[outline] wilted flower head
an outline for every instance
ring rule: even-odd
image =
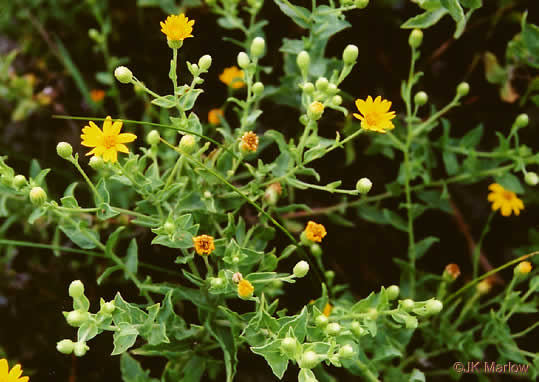
[[[196,253],[200,255],[209,255],[215,250],[214,239],[212,236],[206,235],[202,235],[194,237],[193,236],[193,241]]]
[[[242,135],[240,145],[240,149],[245,152],[249,151],[252,152],[256,152],[258,147],[259,141],[259,139],[257,135],[251,131],[247,132]]]
[[[310,240],[316,242],[321,242],[324,237],[326,236],[327,232],[324,226],[321,224],[316,223],[312,221],[309,221],[305,230],[306,237]]]

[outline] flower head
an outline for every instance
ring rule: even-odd
[[[105,91],[101,89],[94,89],[90,91],[90,97],[92,100],[93,101],[97,103],[102,101],[104,99],[105,95]]]
[[[250,152],[254,152],[258,149],[259,139],[257,135],[251,131],[244,133],[241,138],[240,147],[241,150],[245,152],[252,151]]]
[[[238,89],[244,87],[245,83],[243,82],[244,76],[244,72],[235,66],[230,66],[232,67],[225,68],[223,72],[219,75],[219,79],[225,84],[230,87],[234,89]]]
[[[461,273],[460,269],[458,265],[453,263],[449,263],[445,268],[444,273],[444,277],[446,274],[448,278],[452,281],[456,280],[460,275]]]
[[[391,106],[391,102],[387,100],[382,100],[381,96],[376,97],[374,101],[371,96],[368,96],[366,100],[357,99],[355,103],[360,114],[354,113],[353,116],[362,121],[360,126],[364,129],[378,132],[385,133],[395,127],[391,121],[396,116],[394,111],[389,111]]]
[[[219,125],[220,123],[220,117],[223,117],[224,115],[223,110],[218,108],[213,108],[215,109],[211,109],[208,113],[208,122],[213,125]]]
[[[333,306],[331,304],[327,303],[326,304],[322,312],[324,316],[329,317],[333,309]]]
[[[129,133],[120,133],[123,122],[121,121],[115,121],[113,124],[111,117],[107,116],[103,124],[103,130],[100,129],[94,122],[90,121],[89,126],[85,126],[82,130],[83,134],[81,133],[82,145],[88,147],[93,147],[93,149],[85,155],[94,155],[98,157],[102,157],[104,161],[117,162],[117,152],[129,153],[127,146],[123,143],[128,143],[134,141],[137,137],[136,135]]]
[[[238,294],[240,298],[245,299],[251,297],[254,291],[254,287],[253,286],[248,280],[244,279],[242,279],[238,284]]]
[[[192,33],[195,20],[190,20],[182,13],[178,15],[169,15],[165,21],[160,23],[161,27],[161,31],[166,35],[168,40],[175,41],[182,41],[186,38],[193,37]]]
[[[29,379],[29,377],[19,377],[22,373],[21,365],[19,364],[16,365],[9,371],[8,363],[6,359],[0,359],[0,382],[27,382]]]
[[[496,183],[489,185],[489,190],[493,192],[488,194],[488,201],[492,202],[492,210],[495,211],[501,209],[501,214],[506,217],[511,215],[513,211],[516,216],[520,215],[520,210],[524,210],[524,205],[521,199],[519,199],[515,193],[511,191],[505,189],[500,185]]]
[[[325,237],[327,233],[325,228],[322,224],[318,224],[312,221],[309,221],[305,230],[306,237],[311,241],[317,242],[321,242],[324,237]]]
[[[532,269],[532,266],[530,262],[528,261],[522,261],[516,266],[514,270],[515,274],[524,275],[530,273]]]
[[[196,253],[200,255],[209,255],[215,250],[214,239],[212,236],[206,235],[202,235],[194,237],[193,236],[193,241]]]

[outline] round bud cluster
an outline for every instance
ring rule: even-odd
[[[310,369],[314,368],[319,362],[319,358],[318,354],[313,351],[307,351],[302,354],[299,363],[300,368]]]
[[[415,303],[413,300],[409,299],[406,299],[400,302],[400,304],[401,308],[406,311],[410,311],[415,307]]]
[[[73,354],[78,357],[80,357],[84,356],[89,349],[85,342],[76,342],[74,345],[73,350]]]
[[[255,96],[258,96],[262,94],[264,90],[264,85],[260,82],[255,82],[253,85],[252,90]]]
[[[84,294],[84,286],[81,280],[75,280],[70,283],[68,291],[69,291],[69,296],[73,298],[77,298],[83,296]]]
[[[75,343],[72,340],[66,339],[59,341],[56,346],[56,349],[61,353],[68,355],[72,353],[74,348]]]
[[[346,344],[340,348],[338,352],[339,358],[346,359],[352,358],[355,354],[354,350],[352,346],[348,344]]]

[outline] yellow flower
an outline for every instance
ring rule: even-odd
[[[392,103],[388,100],[384,100],[379,96],[373,101],[371,96],[368,96],[366,100],[357,99],[355,103],[358,110],[361,114],[354,113],[353,116],[362,121],[360,126],[364,129],[383,133],[394,128],[395,127],[391,121],[395,116],[395,111],[389,111]]]
[[[325,228],[322,224],[318,224],[312,221],[309,221],[305,230],[306,237],[310,240],[316,242],[321,242],[324,237],[325,237],[327,233]]]
[[[219,125],[220,123],[220,117],[223,117],[224,115],[223,110],[218,108],[213,108],[215,109],[211,109],[208,113],[208,122],[213,125]]]
[[[202,235],[194,237],[193,236],[193,241],[196,253],[200,255],[209,255],[215,250],[214,239],[212,236],[206,235]]]
[[[528,261],[521,261],[516,267],[515,272],[519,274],[524,275],[530,273],[532,269],[532,266],[530,262]]]
[[[186,38],[193,37],[192,33],[195,20],[190,20],[182,13],[179,15],[169,15],[165,21],[166,22],[160,22],[161,27],[161,31],[166,35],[168,40],[175,41],[182,41]]]
[[[496,211],[501,208],[501,214],[506,217],[511,215],[513,211],[516,216],[520,215],[520,210],[524,210],[524,206],[522,200],[518,198],[514,192],[504,189],[500,184],[495,183],[488,186],[492,192],[488,194],[488,201],[492,202],[492,210]]]
[[[323,314],[327,317],[329,317],[333,308],[333,306],[328,303],[327,303],[324,308],[323,310]]]
[[[253,285],[247,280],[246,279],[242,279],[238,284],[238,294],[240,298],[245,299],[249,298],[253,295],[254,289]]]
[[[219,77],[220,80],[228,86],[234,89],[242,88],[246,85],[243,81],[244,77],[244,72],[235,66],[230,66],[232,67],[225,68],[223,72]]]
[[[257,151],[258,146],[259,142],[259,139],[257,135],[251,131],[244,133],[242,137],[241,138],[240,149],[245,152],[249,151],[253,152]]]
[[[95,103],[100,102],[104,99],[105,95],[105,91],[100,89],[94,89],[90,91],[90,97]]]
[[[122,121],[115,121],[113,124],[111,117],[107,116],[103,125],[103,131],[92,121],[89,122],[89,126],[85,126],[82,130],[83,134],[81,133],[82,145],[88,147],[93,147],[93,149],[85,155],[94,155],[98,157],[102,157],[105,162],[109,161],[113,162],[117,162],[117,152],[129,153],[127,146],[123,143],[128,143],[133,141],[137,138],[135,134],[127,133],[119,134],[122,127]]]
[[[21,365],[17,364],[9,371],[8,363],[6,359],[0,359],[0,382],[27,382],[29,379],[29,377],[19,377],[22,373]]]

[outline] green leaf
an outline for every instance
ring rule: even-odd
[[[524,190],[520,181],[516,176],[510,173],[503,174],[505,175],[495,177],[495,182],[500,184],[503,187],[508,190],[512,191],[516,193],[524,193]]]
[[[98,285],[101,285],[103,281],[107,278],[113,273],[118,270],[121,270],[121,266],[119,265],[113,265],[115,266],[111,266],[105,269],[105,271],[98,277],[97,282]]]
[[[419,370],[414,368],[412,371],[408,380],[408,382],[425,382],[426,380],[424,373]]]
[[[271,368],[274,374],[280,379],[282,378],[288,366],[288,358],[281,354],[280,345],[281,340],[275,340],[270,342],[263,346],[253,347],[250,348],[253,353],[263,356]]]
[[[151,101],[151,103],[160,107],[167,108],[171,108],[175,106],[176,105],[176,101],[174,96],[172,95],[169,95],[157,98],[156,98]]]
[[[136,327],[126,322],[122,322],[117,325],[119,329],[118,331],[114,332],[113,339],[114,348],[111,355],[117,355],[123,353],[133,346],[139,333],[136,328]]]
[[[297,24],[301,27],[307,29],[310,25],[310,20],[311,14],[308,9],[300,6],[294,5],[289,2],[286,2],[282,0],[273,0],[278,5],[282,12],[288,16]]]
[[[418,259],[422,257],[430,248],[433,244],[439,242],[439,238],[431,236],[428,237],[416,243],[415,244],[415,253],[416,259]]]
[[[205,327],[218,342],[223,352],[227,377],[225,382],[232,382],[236,373],[236,369],[238,361],[237,356],[237,347],[236,343],[235,338],[232,334],[230,328],[219,326],[213,328],[207,321]]]
[[[97,216],[100,220],[106,220],[119,215],[119,212],[113,210],[111,206],[107,203],[102,203],[98,205]]]
[[[149,371],[144,371],[140,365],[138,361],[131,357],[127,352],[121,355],[120,366],[123,382],[159,382],[159,380],[149,377]]]
[[[404,231],[408,231],[407,223],[396,213],[390,210],[386,209],[383,210],[383,215],[385,218],[387,223],[391,224],[394,228]]]
[[[448,175],[455,175],[459,170],[459,165],[457,157],[455,153],[448,151],[444,151],[442,155],[442,158]]]
[[[298,382],[318,382],[318,380],[313,372],[309,369],[302,368],[299,373],[298,376]]]
[[[441,5],[448,10],[450,15],[455,21],[457,25],[457,28],[454,34],[454,37],[457,38],[463,33],[466,22],[466,18],[463,10],[458,0],[441,0]]]
[[[98,193],[101,198],[101,200],[100,200],[94,195],[95,204],[96,206],[101,204],[102,203],[106,203],[106,204],[110,203],[110,195],[107,187],[105,178],[101,178],[98,183],[96,187]]]
[[[79,206],[77,200],[72,196],[65,196],[60,199],[62,207],[63,206],[69,208],[79,208]]]
[[[321,145],[317,145],[304,153],[304,163],[307,163],[319,158],[321,158],[325,153],[327,149]]]
[[[69,239],[80,247],[84,249],[92,249],[96,247],[99,240],[98,233],[92,230],[88,229],[88,223],[84,220],[80,220],[75,224],[63,224],[58,227],[69,237]]]
[[[92,320],[88,320],[80,326],[77,333],[77,337],[79,342],[85,342],[90,340],[95,337],[98,333],[98,328],[96,323]]]
[[[526,48],[530,51],[531,55],[535,57],[537,62],[539,59],[539,28],[537,25],[531,24],[526,23],[527,11],[522,20],[522,37],[526,46]]]
[[[203,89],[191,89],[179,98],[179,105],[182,110],[187,111],[193,108],[194,105],[199,95],[203,93]]]
[[[481,139],[483,134],[484,129],[482,124],[479,125],[479,126],[471,130],[467,133],[460,139],[460,143],[459,146],[461,147],[470,148],[474,148],[477,146]]]
[[[130,243],[127,250],[127,255],[125,259],[125,264],[126,270],[125,279],[128,279],[127,271],[136,276],[138,269],[138,246],[135,238],[133,238]]]
[[[449,12],[443,8],[439,8],[434,10],[425,12],[409,19],[403,24],[402,23],[401,28],[409,29],[416,28],[422,29],[424,28],[428,28],[433,25],[437,23],[442,17]]]

